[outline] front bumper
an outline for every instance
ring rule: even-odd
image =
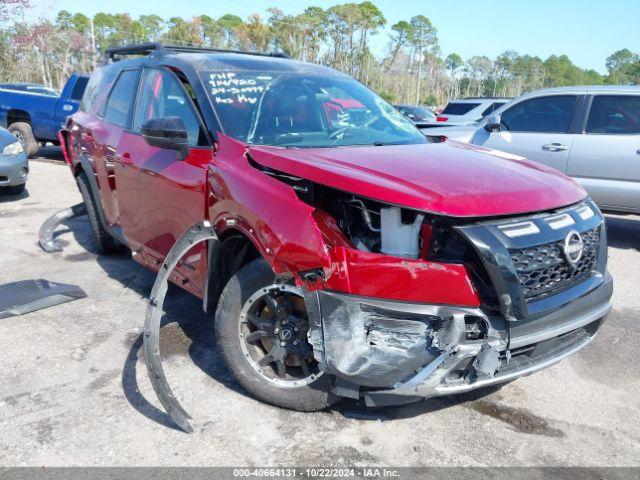
[[[507,381],[545,368],[578,351],[590,342],[610,310],[613,285],[611,277],[605,274],[598,288],[537,319],[506,321],[501,314],[489,314],[480,309],[396,302],[360,297],[325,291],[306,293],[306,301],[311,325],[310,338],[317,359],[325,371],[336,376],[336,394],[354,398],[364,398],[368,406],[376,406],[406,403],[424,398],[465,392],[478,388]],[[481,325],[480,336],[474,326]]]
[[[17,186],[26,183],[29,171],[27,155],[22,153],[16,156],[4,156],[0,153],[0,187],[4,187]]]

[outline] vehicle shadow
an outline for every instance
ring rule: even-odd
[[[616,248],[640,250],[640,217],[634,216],[619,216],[605,215],[607,227],[607,233],[608,245]]]
[[[27,188],[17,195],[13,194],[4,193],[0,186],[0,203],[7,203],[16,201],[28,198],[30,195],[28,189],[28,185]]]
[[[49,144],[43,147],[39,147],[37,154],[37,157],[33,160],[45,161],[54,160],[50,163],[59,163],[59,161],[65,162],[64,156],[60,147]]]
[[[204,373],[227,388],[243,395],[250,396],[225,368],[216,347],[213,316],[203,313],[201,300],[171,284],[164,305],[160,345],[163,362],[175,355],[187,354],[193,363]],[[450,407],[481,398],[494,392],[500,387],[492,387],[453,397],[440,397],[405,405],[371,408],[353,400],[343,399],[331,408],[328,412],[337,412],[347,418],[362,420],[385,420],[409,418]],[[144,369],[143,333],[129,339],[130,348],[123,366],[121,384],[126,399],[140,414],[166,427],[178,430],[168,414],[151,403],[140,391],[137,379],[138,368]],[[134,261],[129,251],[113,255],[97,255],[97,262],[107,275],[143,298],[148,298],[155,280],[155,275]],[[67,228],[56,231],[56,237],[69,233],[73,234],[76,241],[87,251],[95,253],[96,249],[86,215],[62,223]],[[142,327],[145,318],[140,318],[135,326]],[[63,238],[56,238],[62,244],[68,244]],[[175,323],[178,328],[165,328]]]

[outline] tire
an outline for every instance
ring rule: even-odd
[[[31,125],[25,122],[13,122],[8,128],[9,131],[20,140],[29,159],[36,156],[38,151],[38,143],[33,133]]]
[[[94,197],[91,192],[86,174],[83,171],[77,178],[77,182],[85,205],[88,218],[94,237],[98,253],[105,254],[115,253],[121,250],[120,246],[106,230],[97,212],[97,208]]]
[[[241,345],[244,341],[240,336],[241,312],[248,299],[265,287],[273,285],[275,281],[275,275],[264,259],[260,258],[246,265],[231,278],[221,294],[215,316],[215,330],[218,349],[227,368],[250,395],[264,402],[283,408],[301,411],[316,411],[325,409],[337,402],[338,398],[330,390],[331,380],[328,374],[320,374],[310,383],[297,387],[290,386],[284,387],[276,385],[259,374],[247,359],[248,355]]]
[[[25,189],[26,185],[26,184],[27,183],[15,186],[5,187],[2,188],[2,192],[11,195],[19,195],[23,193]]]

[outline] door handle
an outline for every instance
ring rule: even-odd
[[[548,151],[554,152],[565,151],[568,149],[568,146],[560,144],[561,143],[549,143],[551,144],[546,144],[542,146],[542,149]]]
[[[636,154],[640,155],[640,150],[639,148],[636,152]]]

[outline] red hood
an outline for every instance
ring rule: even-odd
[[[259,164],[327,186],[377,200],[444,215],[464,217],[498,216],[532,212],[552,209],[578,202],[586,196],[584,190],[575,182],[558,171],[516,156],[476,146],[449,141],[443,143],[391,146],[353,147],[302,149],[262,146],[250,146],[252,158]]]

